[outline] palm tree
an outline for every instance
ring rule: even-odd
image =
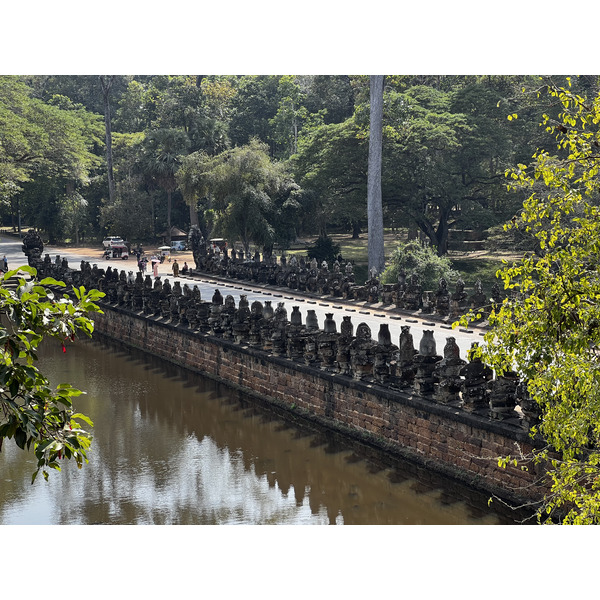
[[[175,175],[180,166],[183,156],[187,154],[189,143],[189,139],[183,130],[171,128],[164,128],[148,132],[144,140],[141,167],[142,171],[150,183],[166,191],[167,195],[167,242],[170,246],[171,238],[171,232],[172,192],[178,187]]]

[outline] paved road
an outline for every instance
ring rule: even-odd
[[[293,293],[293,290],[272,288],[265,289],[243,282],[227,282],[203,275],[199,280],[186,277],[178,277],[179,283],[199,287],[203,300],[210,300],[217,287],[224,297],[230,293],[238,304],[240,295],[245,294],[249,302],[271,300],[275,309],[278,302],[284,302],[289,318],[293,306],[299,306],[305,323],[306,314],[309,309],[314,309],[322,328],[326,313],[333,313],[338,331],[344,315],[350,315],[355,331],[359,323],[366,322],[372,330],[372,338],[377,339],[380,323],[388,323],[393,343],[398,344],[401,325],[409,325],[416,348],[421,338],[423,330],[433,330],[438,354],[442,354],[448,336],[454,337],[460,349],[462,358],[466,358],[466,352],[474,341],[482,342],[482,332],[475,327],[471,333],[464,330],[453,330],[447,325],[376,307],[372,307],[336,299],[318,299]],[[45,247],[44,254],[48,253],[54,259],[56,254],[67,257],[71,268],[78,268],[82,259],[103,268],[110,267],[137,272],[136,260],[104,260],[100,248],[95,256],[84,255],[77,252],[61,248]],[[11,269],[23,264],[27,264],[27,260],[21,249],[21,242],[10,237],[0,235],[0,258],[5,254]],[[172,276],[171,264],[165,263],[159,266],[159,274],[163,280],[167,277],[171,283],[177,279]]]

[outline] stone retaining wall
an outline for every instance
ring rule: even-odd
[[[399,391],[393,391],[347,377],[333,374],[221,338],[192,331],[163,319],[135,313],[117,306],[103,305],[104,314],[95,318],[98,333],[233,386],[251,395],[257,395],[275,404],[356,438],[423,464],[439,472],[450,475],[472,486],[514,501],[537,498],[544,491],[537,486],[530,487],[537,475],[518,467],[498,468],[496,457],[515,453],[517,442],[525,453],[531,449],[530,441],[525,431],[475,415],[466,413]]]
[[[416,350],[408,327],[403,327],[397,346],[392,343],[387,325],[382,324],[375,342],[366,323],[359,323],[357,330],[346,316],[339,332],[330,314],[320,330],[314,314],[303,323],[296,306],[289,319],[282,302],[274,311],[269,302],[253,302],[251,308],[243,294],[236,308],[233,296],[222,297],[217,289],[211,301],[202,300],[199,289],[141,276],[81,263],[81,270],[70,269],[66,260],[46,258],[35,262],[39,274],[105,292],[104,314],[94,317],[98,333],[230,385],[341,432],[454,477],[474,487],[513,501],[538,499],[545,491],[538,481],[544,472],[524,464],[503,469],[497,466],[497,457],[526,455],[533,450],[528,428],[539,418],[523,384],[510,377],[494,378],[491,370],[474,356],[465,361],[459,357],[454,339],[449,337],[442,356],[437,354],[431,331],[426,331]]]

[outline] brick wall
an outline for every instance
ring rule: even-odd
[[[96,332],[233,386],[251,395],[257,395],[279,406],[380,448],[426,465],[433,470],[452,476],[472,486],[514,501],[537,498],[544,490],[532,484],[537,473],[516,467],[498,468],[496,456],[515,455],[517,442],[525,454],[532,449],[528,433],[514,427],[436,403],[430,400],[329,373],[307,365],[269,354],[259,349],[237,345],[232,341],[192,331],[155,317],[148,317],[117,306],[103,305],[104,315],[95,316]]]

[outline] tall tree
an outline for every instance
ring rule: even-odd
[[[64,96],[54,96],[46,103],[32,96],[31,90],[19,77],[1,77],[0,82],[0,189],[9,189],[13,199],[18,200],[20,211],[29,224],[43,228],[54,241],[64,232],[64,225],[59,218],[61,203],[66,202],[70,192],[87,185],[91,176],[100,165],[100,159],[97,153],[102,144],[101,129],[99,125],[99,118]]]
[[[374,268],[378,273],[382,273],[385,263],[383,229],[382,190],[381,182],[382,172],[383,124],[383,109],[384,75],[371,75],[370,80],[370,123],[368,169],[367,198],[368,228],[368,263],[369,271]]]
[[[321,237],[327,237],[327,226],[332,224],[352,230],[353,237],[357,238],[361,229],[366,223],[366,211],[368,143],[356,118],[353,116],[342,123],[334,123],[320,126],[299,140],[299,152],[290,161],[296,180],[308,194],[306,208],[301,217],[304,231],[315,232]]]
[[[116,200],[116,193],[113,169],[112,142],[111,120],[110,97],[110,91],[114,80],[114,76],[99,76],[99,78],[102,89],[104,108],[105,134],[106,155],[109,198],[112,205]]]
[[[175,175],[181,164],[182,159],[187,153],[189,145],[189,139],[182,130],[169,128],[149,131],[143,143],[143,154],[141,162],[142,171],[147,177],[149,182],[164,190],[167,195],[167,226],[166,233],[167,243],[170,244],[171,240],[172,197],[177,185]]]
[[[124,239],[133,240],[140,240],[151,239],[154,235],[155,205],[160,203],[161,188],[153,189],[154,185],[148,185],[144,178],[144,174],[140,171],[138,163],[140,159],[144,137],[143,133],[122,134],[113,132],[113,144],[115,152],[115,161],[114,165],[117,190],[117,197],[115,203],[111,203],[104,195],[100,210],[99,223],[108,233],[118,232]]]
[[[195,225],[199,227],[205,239],[209,237],[209,227],[205,217],[205,210],[210,210],[210,204],[208,176],[211,166],[213,162],[207,153],[203,151],[197,151],[183,157],[181,165],[176,174],[176,178],[178,186],[182,193],[184,201],[190,208],[191,226]],[[202,216],[202,220],[198,216],[198,211],[199,203],[203,203]]]
[[[298,188],[286,172],[282,163],[270,160],[267,145],[253,139],[249,144],[226,151],[212,158],[203,152],[194,153],[186,157],[176,176],[187,200],[192,201],[197,198],[210,197],[215,214],[215,229],[233,241],[240,240],[245,252],[249,252],[251,243],[261,246],[268,255],[272,250],[274,243],[287,241],[296,234],[294,226],[298,209]]]
[[[403,95],[390,90],[386,95],[386,120],[384,154],[383,158],[386,169],[383,177],[384,199],[387,205],[401,211],[410,217],[427,236],[439,255],[446,254],[448,246],[448,231],[453,209],[465,199],[460,174],[457,168],[455,158],[465,134],[469,129],[465,115],[451,113],[448,108],[450,99],[447,93],[423,86],[409,88]]]

